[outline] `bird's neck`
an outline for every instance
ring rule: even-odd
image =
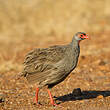
[[[76,40],[77,39],[73,38],[71,43],[70,44],[72,48],[79,48],[79,45],[80,41]]]

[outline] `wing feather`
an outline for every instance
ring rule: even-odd
[[[53,66],[57,63],[64,57],[65,51],[64,45],[62,49],[62,46],[51,46],[53,47],[45,48],[38,48],[33,50],[26,55],[24,62],[24,68],[23,72],[25,77],[26,75],[26,77],[29,82],[33,82],[46,80],[47,77],[50,76],[49,73],[50,75],[53,71],[55,67]]]

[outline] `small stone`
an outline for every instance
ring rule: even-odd
[[[11,105],[13,102],[10,102]]]
[[[0,103],[4,102],[5,100],[5,95],[1,93],[0,94]]]
[[[90,68],[90,72],[94,71],[93,70],[93,68]]]
[[[72,93],[74,96],[81,96],[82,94],[81,89],[79,88],[75,89],[74,89]]]
[[[106,64],[108,62],[101,60],[99,63],[100,66],[102,66]]]
[[[85,59],[85,56],[82,55],[81,58],[84,59]]]
[[[84,103],[86,101],[82,100],[81,99],[80,103]]]
[[[97,96],[98,99],[102,99],[103,97],[103,95],[101,95]]]

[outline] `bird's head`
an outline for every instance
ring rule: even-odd
[[[75,37],[76,40],[79,41],[86,39],[88,39],[89,38],[87,34],[83,32],[77,32],[74,37]]]

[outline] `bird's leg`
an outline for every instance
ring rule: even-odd
[[[33,100],[35,102],[36,100],[36,104],[39,105],[38,100],[38,98],[39,88],[36,88],[36,92],[35,97]]]
[[[48,92],[50,99],[51,103],[53,106],[57,106],[57,104],[55,104],[53,99],[52,96],[52,95],[49,89],[48,88]]]
[[[33,100],[34,103],[36,100],[36,104],[39,106],[42,105],[38,102],[38,98],[39,88],[36,88],[36,92],[35,97]]]
[[[39,88],[36,88],[36,104],[38,104],[38,96]]]

